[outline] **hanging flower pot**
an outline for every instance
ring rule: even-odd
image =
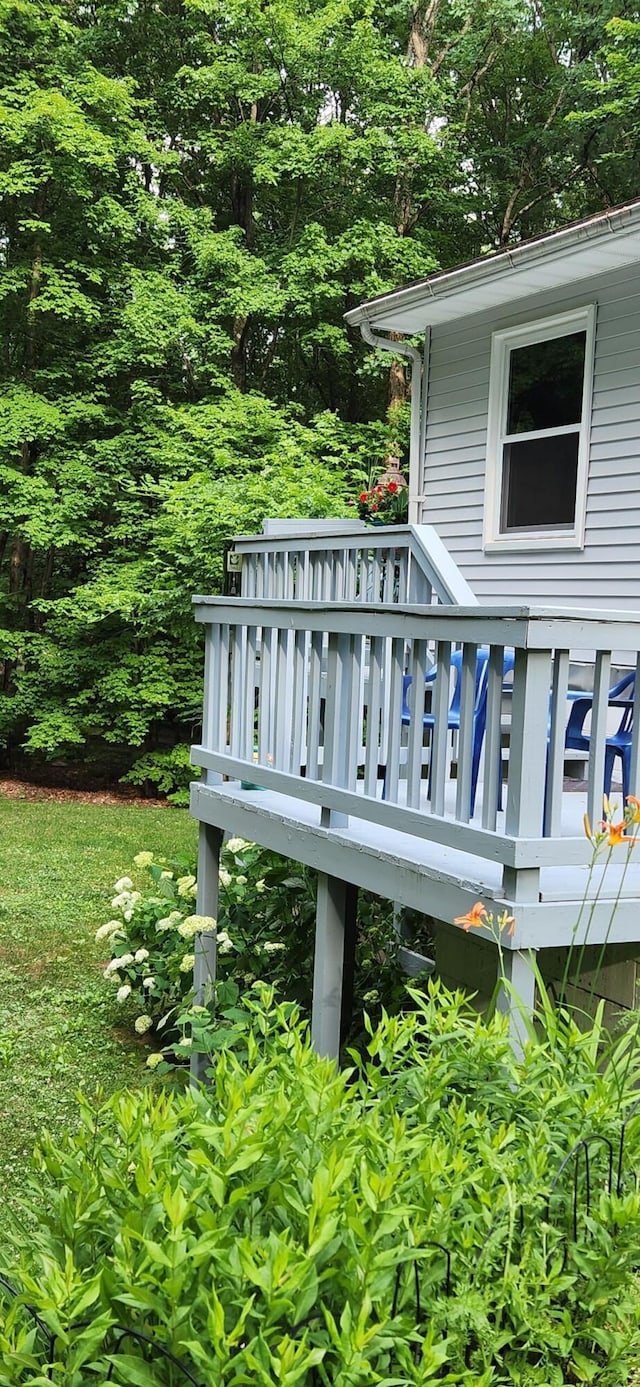
[[[361,492],[358,497],[358,511],[360,519],[373,526],[406,524],[408,514],[408,486],[405,478],[400,470],[398,458],[388,456],[386,470],[377,482],[369,489]]]

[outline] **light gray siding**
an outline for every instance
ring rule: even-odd
[[[640,268],[624,267],[561,293],[556,289],[520,303],[515,312],[484,313],[433,330],[430,354],[424,467],[422,520],[437,529],[480,602],[540,602],[640,610]],[[595,364],[584,550],[537,550],[507,554],[483,553],[483,527],[486,441],[491,340],[492,332],[593,303],[597,304]]]

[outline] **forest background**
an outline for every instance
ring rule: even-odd
[[[221,591],[224,546],[234,534],[260,529],[263,517],[345,515],[347,501],[405,438],[407,383],[401,362],[367,350],[342,315],[362,299],[639,194],[640,11],[617,0],[275,0],[0,0],[0,762],[12,771],[83,762],[94,782],[119,775],[169,791],[183,780],[201,709],[201,652],[189,605],[193,591]]]

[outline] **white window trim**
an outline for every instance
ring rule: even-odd
[[[508,552],[544,549],[583,549],[584,543],[593,383],[596,313],[596,304],[591,305],[523,325],[495,332],[492,336],[487,435],[484,524],[484,549],[488,552]],[[571,528],[551,530],[545,527],[515,534],[500,533],[503,446],[508,396],[510,352],[516,348],[582,331],[586,331],[584,380],[577,466],[575,519]],[[552,432],[574,432],[573,425]],[[538,431],[521,438],[543,436]]]

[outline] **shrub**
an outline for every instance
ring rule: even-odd
[[[6,1293],[0,1333],[0,1384],[55,1382],[80,1387],[107,1380],[144,1387],[178,1381],[160,1361],[145,1365],[139,1339],[120,1340],[115,1325],[146,1335],[185,1362],[203,1387],[243,1384],[362,1387],[440,1382],[478,1386],[619,1382],[636,1314],[631,1282],[640,1228],[640,1204],[633,1177],[608,1180],[608,1141],[617,1161],[624,1115],[636,1097],[638,1059],[629,1037],[608,1048],[599,1022],[585,1035],[568,1020],[515,1059],[503,1018],[480,1019],[461,998],[434,984],[428,997],[414,995],[414,1012],[384,1020],[371,1035],[368,1056],[342,1073],[312,1050],[295,1008],[254,994],[245,1065],[230,1051],[216,1056],[209,1090],[121,1094],[96,1108],[82,1101],[82,1129],[59,1145],[46,1138],[37,1156],[38,1181],[49,1186],[48,1212],[40,1227],[14,1239],[5,1274],[42,1321],[43,1329]],[[593,1138],[588,1200],[582,1163],[578,1168],[578,1228],[573,1235],[574,1162],[562,1163],[579,1138]],[[622,1171],[634,1172],[640,1138],[640,1118],[629,1117]],[[53,1337],[53,1367],[45,1378],[45,1330]]]
[[[218,943],[218,977],[221,984],[233,982],[235,995],[242,995],[258,978],[274,985],[285,1000],[298,1002],[305,1011],[310,1009],[315,925],[315,874],[302,866],[240,838],[232,838],[223,847],[219,880]],[[175,1028],[176,1019],[192,988],[192,967],[196,933],[206,925],[195,913],[196,881],[194,864],[186,859],[168,860],[142,851],[134,860],[136,867],[148,875],[151,888],[137,891],[128,876],[115,883],[111,919],[99,928],[96,939],[110,943],[111,957],[104,976],[117,987],[119,999],[137,1010],[135,1025],[137,1032]],[[361,892],[359,907],[359,945],[353,1037],[362,1031],[362,1009],[377,1018],[383,1005],[392,1010],[404,993],[404,984],[395,962],[396,944],[390,904]]]
[[[189,803],[189,788],[191,783],[200,777],[200,769],[191,765],[190,754],[190,745],[183,743],[179,743],[168,749],[147,752],[138,758],[131,769],[120,778],[120,783],[141,787],[145,793],[155,793],[166,796],[169,802],[178,807],[187,807]]]

